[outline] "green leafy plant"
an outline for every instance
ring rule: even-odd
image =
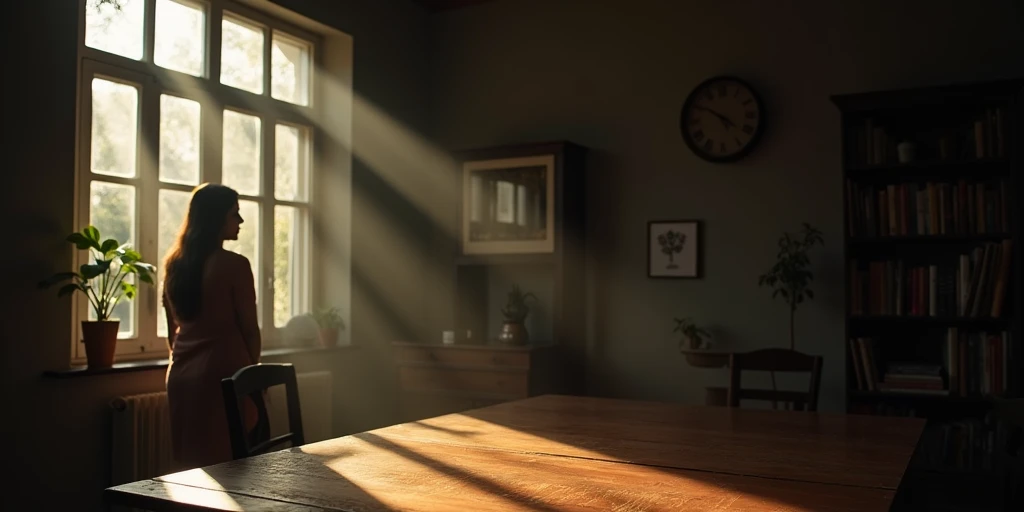
[[[47,288],[69,280],[73,282],[64,285],[58,291],[59,298],[79,290],[86,295],[98,321],[108,321],[116,305],[123,299],[133,300],[137,293],[137,286],[126,279],[131,275],[137,275],[139,280],[152,285],[155,266],[142,262],[142,256],[127,243],[123,244],[112,238],[102,240],[99,230],[91,225],[81,231],[69,235],[66,240],[75,245],[77,249],[89,251],[92,262],[81,265],[78,272],[63,272],[57,273],[40,283],[40,287]]]
[[[318,308],[308,314],[317,324],[322,329],[336,329],[340,330],[346,327],[339,309],[340,308],[334,307],[328,308]]]
[[[507,321],[520,323],[523,322],[528,315],[530,310],[528,303],[529,300],[538,300],[534,294],[529,292],[524,293],[518,285],[513,285],[507,296],[507,303],[501,310]]]
[[[825,245],[822,232],[805,222],[802,231],[796,234],[784,233],[778,241],[777,262],[759,278],[759,286],[767,286],[773,289],[772,298],[782,297],[789,307],[790,319],[790,349],[795,349],[795,313],[798,307],[806,299],[813,299],[814,295],[810,285],[814,278],[813,274],[809,269],[810,265],[809,252],[817,244]]]
[[[681,349],[697,349],[703,347],[703,339],[706,337],[710,338],[711,336],[709,332],[699,327],[688,317],[682,319],[678,318],[674,319],[676,325],[673,332],[681,333],[680,346]],[[689,346],[686,345],[689,341]]]

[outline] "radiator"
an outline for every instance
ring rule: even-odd
[[[146,479],[184,469],[175,466],[172,455],[169,411],[166,392],[157,392],[115,398],[110,404],[112,411],[112,427],[111,478],[114,485]],[[330,372],[298,373],[297,378],[305,439],[307,443],[332,438],[332,376]],[[286,400],[283,386],[276,386],[268,391],[267,404],[272,436],[287,431],[287,417]]]

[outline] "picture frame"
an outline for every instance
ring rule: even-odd
[[[532,254],[553,253],[555,248],[555,213],[557,209],[555,189],[556,159],[553,153],[505,158],[470,160],[463,162],[460,248],[463,255]]]
[[[698,220],[656,220],[648,222],[647,237],[647,266],[649,278],[666,278],[693,279],[702,277],[702,223]]]

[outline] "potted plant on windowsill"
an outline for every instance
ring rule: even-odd
[[[136,284],[130,281],[129,276],[135,275],[142,282],[153,284],[154,266],[142,261],[142,256],[127,243],[123,244],[112,238],[101,241],[100,230],[90,225],[79,232],[70,234],[66,239],[78,249],[88,251],[92,262],[81,265],[77,272],[60,272],[41,282],[39,286],[46,288],[70,280],[57,291],[60,297],[79,291],[85,294],[96,319],[81,321],[82,340],[86,347],[87,363],[89,368],[103,368],[112,366],[117,340],[119,321],[110,318],[116,306],[124,299],[133,300],[137,293]]]
[[[338,337],[340,331],[344,330],[345,326],[340,311],[336,306],[331,308],[322,308],[315,310],[309,314],[318,325],[318,340],[322,347],[332,347],[337,345]]]
[[[525,325],[525,320],[530,311],[528,301],[532,300],[536,301],[537,297],[532,293],[522,291],[518,285],[513,285],[507,297],[507,303],[501,310],[505,318],[502,329],[499,335],[499,342],[515,345],[527,344],[529,340],[529,335]]]

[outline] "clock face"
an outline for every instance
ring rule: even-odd
[[[687,99],[682,110],[680,123],[683,138],[692,151],[705,160],[717,162],[735,160],[747,154],[757,142],[763,127],[763,109],[759,98],[750,86],[738,79],[730,77],[717,77],[708,80],[697,86]]]

